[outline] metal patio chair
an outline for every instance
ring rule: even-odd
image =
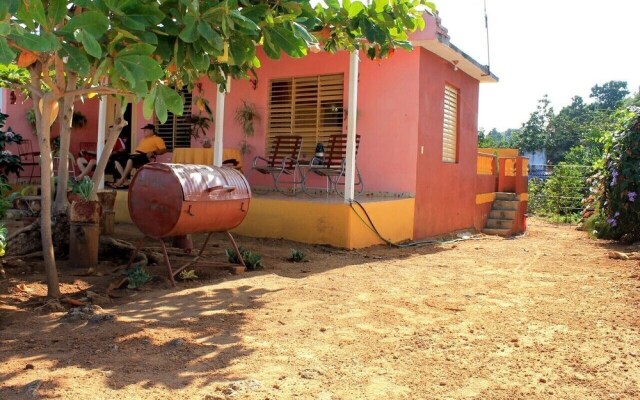
[[[31,183],[32,179],[40,177],[40,152],[34,151],[33,150],[32,144],[31,140],[23,139],[21,143],[17,144],[19,156],[21,162],[23,167],[31,167],[28,183]],[[36,175],[36,169],[38,172]]]
[[[252,166],[252,171],[256,171],[262,174],[268,174],[272,177],[275,190],[286,195],[295,195],[295,186],[303,181],[296,181],[296,174],[298,162],[302,145],[302,136],[290,135],[288,136],[274,136],[271,143],[271,147],[269,153],[266,157],[255,157]],[[286,191],[281,188],[281,183],[294,184],[292,192]],[[291,176],[294,180],[283,182],[281,179],[283,175]]]
[[[326,177],[328,182],[328,192],[339,192],[338,187],[345,184],[344,179],[346,167],[347,136],[342,134],[330,135],[328,146],[325,146],[324,157],[314,157],[310,164],[309,172],[313,173],[320,176]],[[364,187],[362,177],[356,163],[355,168],[355,180],[354,184],[356,194],[362,194]],[[361,136],[356,134],[356,155],[357,157]],[[306,188],[304,192],[309,193]]]

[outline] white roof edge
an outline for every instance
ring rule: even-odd
[[[482,65],[450,42],[448,39],[437,33],[437,39],[427,40],[420,40],[412,41],[412,45],[422,47],[448,61],[455,67],[456,67],[482,83],[496,83],[500,79],[492,73],[488,66]]]

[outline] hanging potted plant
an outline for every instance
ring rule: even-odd
[[[242,105],[237,108],[235,114],[235,120],[241,125],[243,133],[245,137],[243,141],[240,144],[240,152],[247,155],[250,151],[250,146],[247,141],[248,138],[253,136],[255,132],[254,124],[259,118],[256,108],[253,104],[243,101]]]
[[[194,139],[198,140],[202,134],[202,140],[201,142],[205,148],[211,147],[211,142],[207,135],[210,127],[211,122],[213,122],[213,118],[211,118],[197,114],[198,115],[193,115],[189,118],[189,122],[191,125],[191,135]]]
[[[73,185],[72,191],[80,197],[71,203],[69,216],[70,224],[70,244],[69,259],[73,266],[84,268],[94,267],[98,262],[98,249],[102,208],[99,201],[91,200],[91,195],[93,187],[93,183],[90,178],[84,177],[82,180]]]

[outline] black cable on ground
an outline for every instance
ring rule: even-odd
[[[355,200],[351,200],[349,203],[351,208],[361,221],[384,242],[388,245],[393,247],[402,248],[421,245],[426,244],[443,244],[452,243],[465,240],[474,239],[478,239],[477,235],[466,238],[462,238],[442,241],[433,239],[428,239],[420,241],[416,241],[405,243],[394,243],[390,240],[383,237],[377,229],[371,218],[366,210],[363,205],[359,202]],[[364,220],[353,205],[354,203],[357,204],[364,213],[367,219],[367,221]]]

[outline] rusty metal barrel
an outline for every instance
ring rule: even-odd
[[[251,191],[245,176],[233,168],[211,166],[161,163],[150,163],[145,165],[137,172],[129,186],[128,201],[129,213],[134,224],[147,236],[160,238],[207,232],[223,232],[233,229],[243,221],[248,212],[251,196]]]

